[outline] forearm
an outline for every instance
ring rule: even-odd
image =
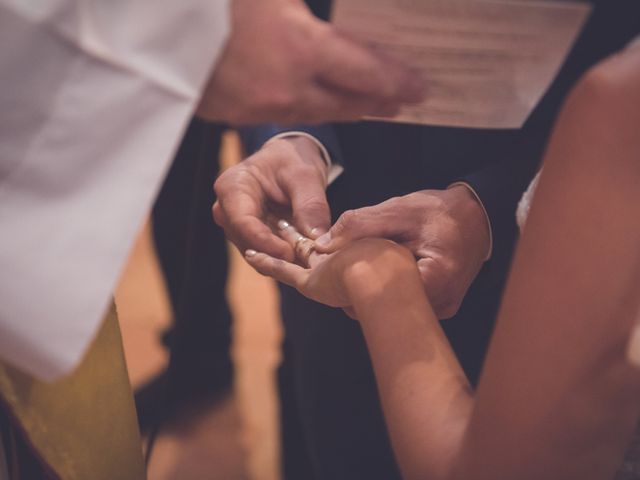
[[[471,410],[472,399],[469,385],[424,293],[418,272],[410,258],[404,269],[376,286],[376,282],[391,271],[399,268],[396,260],[370,266],[371,272],[364,274],[351,291],[357,317],[361,322],[375,371],[384,412],[394,449],[405,479],[445,479],[461,443]],[[378,280],[372,280],[377,273]]]

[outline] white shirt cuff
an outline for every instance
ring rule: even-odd
[[[489,238],[489,245],[488,252],[485,258],[485,262],[491,258],[493,249],[493,238],[492,227],[491,222],[489,216],[481,199],[477,193],[471,185],[462,181],[461,181],[450,184],[447,189],[451,188],[455,186],[462,186],[466,187],[475,198],[481,207],[484,213],[488,228]]]

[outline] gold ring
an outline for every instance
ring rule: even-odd
[[[309,262],[309,258],[311,254],[314,250],[314,243],[308,238],[301,236],[299,236],[296,240],[294,247],[298,260],[304,263],[304,265],[308,267]]]

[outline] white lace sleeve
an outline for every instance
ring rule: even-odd
[[[516,214],[517,223],[521,231],[526,223],[528,217],[540,176],[540,171],[532,181],[519,202]]]

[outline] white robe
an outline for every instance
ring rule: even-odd
[[[229,26],[228,0],[0,0],[0,358],[42,380],[52,380],[70,372],[80,361],[98,329],[133,240],[154,199],[204,85],[225,40]]]

